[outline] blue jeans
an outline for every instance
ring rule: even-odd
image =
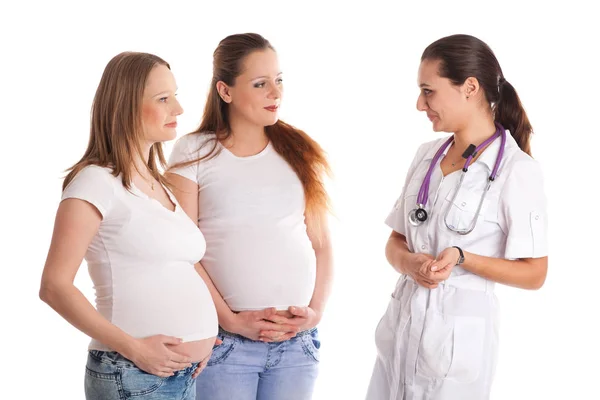
[[[89,353],[86,367],[85,386],[86,400],[123,400],[127,399],[146,400],[195,400],[195,381],[192,375],[198,364],[194,362],[191,367],[175,372],[174,376],[164,378],[149,374],[139,369],[129,360],[115,352],[110,352],[91,350]]]
[[[219,329],[218,337],[224,343],[214,347],[212,356],[203,372],[198,376],[196,384],[196,395],[198,400],[310,400],[318,373],[320,343],[317,328],[298,333],[296,337],[284,342],[265,343],[260,341],[254,341]]]

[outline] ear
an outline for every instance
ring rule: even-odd
[[[231,103],[232,99],[230,87],[225,83],[222,81],[218,81],[216,85],[217,93],[218,91],[219,95],[225,103]]]
[[[467,99],[471,97],[474,97],[478,95],[481,90],[481,88],[477,78],[473,77],[468,77],[465,81],[462,86],[462,90]]]

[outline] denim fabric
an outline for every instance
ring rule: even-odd
[[[296,337],[284,342],[265,343],[260,341],[254,341],[220,329],[218,337],[224,343],[214,347],[212,356],[203,372],[198,376],[196,384],[196,399],[201,400],[310,400],[318,373],[320,343],[317,328],[299,333]]]
[[[195,381],[192,375],[198,364],[194,362],[191,367],[176,372],[173,376],[164,378],[149,374],[139,369],[129,360],[115,352],[110,352],[91,350],[88,355],[85,380],[85,392],[87,400],[123,400],[127,399],[152,400],[195,400]]]

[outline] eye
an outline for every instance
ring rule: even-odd
[[[258,82],[254,84],[254,87],[257,88],[263,88],[265,84],[265,82]]]
[[[169,97],[162,97],[158,99],[160,100],[158,101],[162,102],[166,102],[168,98]]]
[[[426,96],[427,96],[432,93],[432,90],[426,89],[422,89],[422,93]]]
[[[283,82],[283,78],[277,78],[276,82],[278,83],[276,84],[282,84]]]

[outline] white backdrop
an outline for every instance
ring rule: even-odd
[[[382,222],[399,194],[405,174],[419,143],[438,137],[424,115],[416,111],[417,73],[421,52],[431,41],[453,33],[470,33],[487,42],[498,56],[506,77],[519,93],[536,132],[532,151],[544,169],[550,216],[550,267],[545,287],[533,292],[498,286],[502,315],[500,357],[492,399],[591,398],[597,380],[599,349],[597,282],[600,278],[596,241],[599,220],[592,194],[598,187],[595,160],[599,148],[597,48],[600,30],[590,8],[571,1],[555,6],[522,2],[436,2],[399,6],[370,1],[358,5],[324,2],[202,2],[106,1],[3,2],[0,8],[0,120],[2,137],[1,236],[2,276],[0,284],[2,366],[0,372],[4,396],[12,385],[22,398],[82,399],[87,338],[38,299],[39,280],[49,244],[60,193],[62,171],[80,158],[88,140],[90,104],[103,69],[111,57],[124,50],[153,52],[171,63],[185,112],[179,119],[179,137],[198,125],[211,73],[212,53],[220,39],[230,34],[254,31],[266,36],[279,52],[286,90],[280,116],[309,133],[327,150],[335,175],[329,186],[337,215],[332,221],[337,273],[332,297],[321,327],[322,363],[314,399],[364,399],[375,355],[374,332],[398,276],[385,261],[384,248],[389,230]],[[92,300],[93,290],[84,262],[75,283]]]

